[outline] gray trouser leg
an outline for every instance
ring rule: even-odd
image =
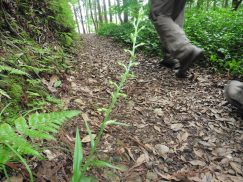
[[[164,44],[166,48],[171,55],[176,58],[181,59],[183,58],[184,47],[190,43],[185,34],[183,30],[182,31],[183,21],[184,9],[186,0],[152,0],[151,3],[151,12],[150,17],[159,35],[161,40]]]
[[[224,93],[227,100],[227,101],[239,109],[243,112],[243,82],[236,81],[234,80],[235,81],[230,81],[225,87]]]
[[[175,20],[174,20],[176,24],[180,26],[182,28],[183,28],[184,22],[184,11],[186,10],[183,9]],[[163,51],[165,55],[164,55],[166,59],[173,59],[173,57],[170,53],[166,48],[164,44],[163,49]],[[164,43],[162,41],[164,40],[161,40],[162,45]]]

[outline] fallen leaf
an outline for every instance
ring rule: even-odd
[[[204,157],[203,156],[203,151],[200,149],[196,149],[194,148],[193,150],[196,155],[200,158]]]
[[[52,75],[54,76],[51,76],[49,84],[49,86],[52,86],[50,87],[54,86],[54,85],[58,80],[58,79],[57,75]]]
[[[185,133],[180,133],[177,135],[177,139],[178,139],[180,143],[186,141],[189,135],[189,133],[187,132],[183,132]]]
[[[2,182],[10,182],[8,181],[13,182],[23,182],[23,177],[19,175],[20,176],[15,176],[9,177],[9,180],[5,180]]]
[[[124,148],[127,150],[128,154],[133,161],[135,161],[135,160],[134,156],[129,148]]]
[[[83,143],[89,143],[91,140],[89,135],[85,136],[81,141]],[[96,135],[97,134],[92,134],[92,138],[95,139]]]
[[[154,124],[154,129],[158,131],[158,132],[162,132],[161,131],[160,127],[159,127],[155,125]]]
[[[82,115],[81,115],[84,121],[89,121],[88,115],[86,113],[82,113]]]
[[[183,128],[183,124],[179,123],[175,124],[173,124],[171,125],[171,129],[174,131],[179,131]]]
[[[198,160],[192,160],[194,161],[189,161],[192,165],[197,166],[205,166],[207,164],[205,162]]]
[[[164,116],[164,113],[161,108],[156,108],[154,111],[154,112],[156,115],[162,117],[160,116]]]
[[[230,162],[230,166],[234,169],[236,173],[243,175],[243,170],[241,165],[235,162]]]
[[[57,156],[57,155],[49,150],[44,150],[43,153],[45,153],[49,161],[50,159],[50,161],[56,158]]]
[[[169,153],[170,150],[169,147],[165,146],[167,145],[158,144],[154,146],[156,147],[155,148],[159,155],[163,157],[165,157],[167,153]]]
[[[147,155],[143,154],[137,159],[136,164],[136,165],[140,165],[144,163],[145,161],[146,163],[146,156]]]

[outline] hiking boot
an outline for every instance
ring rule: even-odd
[[[164,58],[159,64],[160,67],[165,66],[163,67],[178,69],[180,67],[180,63],[178,59],[170,58]]]
[[[186,55],[180,60],[180,66],[178,70],[176,70],[176,76],[179,78],[183,78],[187,77],[187,72],[189,68],[192,64],[198,60],[200,60],[203,56],[203,50],[193,45],[189,45],[191,46],[187,46],[185,51],[182,53]]]

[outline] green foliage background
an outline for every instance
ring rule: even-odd
[[[236,11],[232,11],[227,9],[207,10],[209,11],[193,9],[186,12],[185,32],[192,42],[205,50],[208,61],[202,63],[211,66],[215,70],[221,70],[229,72],[235,76],[242,76],[243,74],[243,27],[242,25],[243,21],[243,10]],[[151,55],[157,55],[162,56],[161,47],[158,36],[150,20],[147,20],[142,23],[146,28],[140,33],[139,41],[145,43],[144,47],[140,49]],[[113,37],[116,41],[127,43],[125,44],[132,45],[129,37],[132,30],[132,25],[129,23],[124,23],[119,25],[117,24],[104,24],[98,31],[98,35],[107,36]]]

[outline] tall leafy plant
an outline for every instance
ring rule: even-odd
[[[82,145],[80,141],[79,131],[77,128],[76,134],[76,138],[74,155],[73,170],[72,182],[78,182],[82,181],[83,182],[92,180],[90,178],[85,176],[87,170],[91,167],[107,167],[120,170],[120,168],[113,165],[104,161],[96,160],[95,157],[96,150],[100,142],[104,132],[105,128],[109,125],[118,125],[127,126],[127,124],[121,123],[110,119],[110,116],[113,110],[116,106],[117,102],[120,97],[126,97],[126,94],[122,92],[123,87],[128,79],[133,76],[130,72],[132,67],[138,64],[136,60],[136,55],[135,53],[137,48],[145,44],[142,43],[137,44],[137,38],[140,31],[145,27],[139,27],[143,17],[143,11],[141,8],[139,12],[138,18],[133,21],[134,33],[131,33],[130,37],[133,45],[131,50],[124,50],[130,54],[130,57],[128,65],[121,63],[118,64],[124,68],[124,72],[121,76],[120,82],[118,83],[111,81],[110,82],[115,88],[111,95],[111,101],[108,107],[99,109],[99,111],[104,113],[104,118],[102,123],[100,127],[100,130],[95,140],[93,137],[87,121],[84,121],[88,133],[91,140],[91,150],[89,156],[85,160],[83,156]]]

